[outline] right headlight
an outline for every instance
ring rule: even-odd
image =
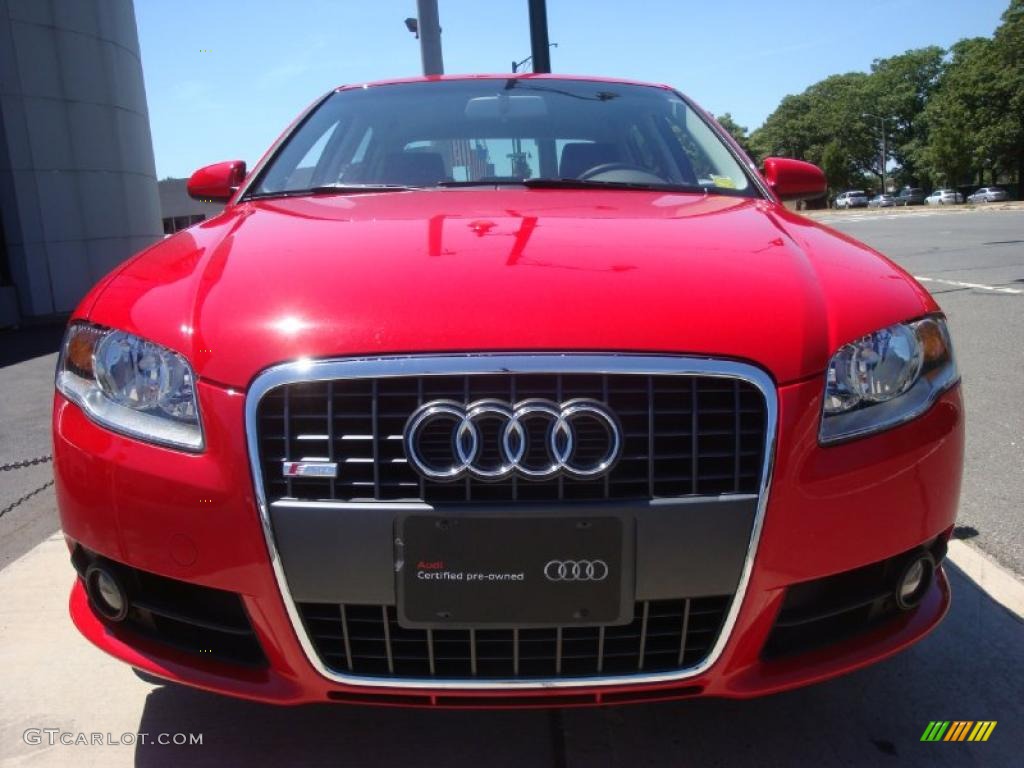
[[[825,393],[819,440],[824,444],[860,437],[896,426],[920,415],[932,405],[939,395],[958,381],[959,376],[945,319],[937,314],[912,322],[896,324],[867,335],[840,348],[831,359],[827,371]]]
[[[192,452],[201,452],[205,446],[195,387],[196,377],[189,363],[177,352],[129,333],[79,322],[69,325],[57,366],[56,387],[66,397],[76,403],[96,422],[110,429],[144,441]]]

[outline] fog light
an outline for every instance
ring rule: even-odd
[[[927,554],[921,554],[910,560],[903,570],[897,582],[896,599],[900,608],[904,610],[910,610],[918,605],[930,586],[934,569],[934,562],[931,556]]]
[[[122,621],[127,615],[129,605],[126,590],[117,576],[109,569],[103,565],[93,564],[87,570],[85,576],[86,589],[92,604],[103,616],[109,620],[117,622]]]

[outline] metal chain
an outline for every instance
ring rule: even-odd
[[[50,480],[40,487],[26,494],[0,510],[0,519],[9,512],[54,484],[54,480]]]
[[[26,459],[4,464],[0,464],[0,472],[13,470],[27,467],[45,463],[52,461],[52,456],[47,455]]]
[[[0,472],[14,470],[42,464],[53,461],[51,455],[44,455],[4,464],[0,464]],[[0,519],[6,514],[54,484],[52,478],[40,487],[22,496],[6,506],[0,509]]]

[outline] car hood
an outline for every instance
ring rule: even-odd
[[[874,329],[935,309],[930,296],[903,271],[865,246],[792,213],[772,201],[722,196],[625,191],[506,189],[460,189],[266,199],[231,206],[221,215],[169,238],[130,260],[84,301],[82,311],[91,321],[136,333],[185,354],[204,380],[243,387],[263,368],[295,358],[466,351],[641,351],[735,358],[762,365],[780,384],[821,373],[835,348]]]

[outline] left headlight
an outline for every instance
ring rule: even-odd
[[[203,451],[204,441],[195,386],[195,376],[188,362],[178,353],[132,334],[82,323],[73,323],[66,333],[57,367],[56,386],[59,391],[82,408],[93,420],[110,429],[145,441],[194,452]]]
[[[935,314],[913,322],[896,324],[867,335],[840,348],[831,359],[827,371],[824,402],[819,439],[824,444],[860,437],[899,425],[924,413],[941,394],[958,381],[959,376],[945,319]]]

